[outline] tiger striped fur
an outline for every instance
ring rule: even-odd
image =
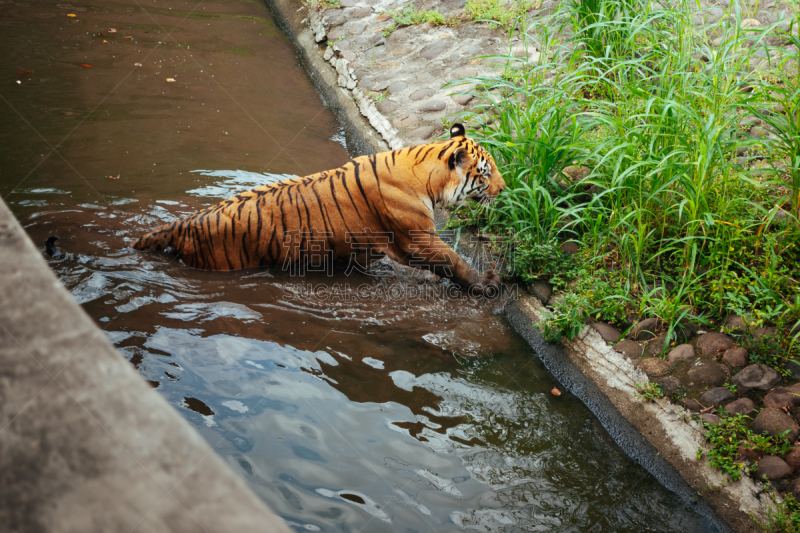
[[[491,155],[466,135],[464,127],[458,123],[451,128],[451,139],[353,159],[340,168],[258,187],[161,227],[133,242],[133,249],[151,251],[172,248],[189,267],[212,270],[232,270],[251,267],[280,266],[302,261],[309,241],[320,241],[331,259],[371,248],[402,264],[431,268],[437,275],[447,276],[460,285],[487,294],[497,291],[501,278],[491,270],[481,273],[472,268],[437,235],[434,224],[433,210],[436,205],[451,206],[470,199],[483,203],[491,202],[504,188],[505,183]]]

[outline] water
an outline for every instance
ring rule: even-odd
[[[0,193],[38,245],[55,233],[67,259],[48,261],[66,287],[146,380],[186,417],[251,488],[298,531],[710,531],[711,525],[621,453],[585,407],[567,392],[556,398],[549,391],[558,385],[496,310],[503,303],[463,299],[458,293],[424,292],[443,287],[420,284],[384,263],[366,273],[312,273],[301,279],[273,269],[212,274],[188,269],[168,256],[134,253],[123,246],[147,230],[242,190],[275,180],[338,166],[348,160],[338,125],[297,64],[295,53],[259,2],[108,1],[101,4],[0,1],[0,44],[5,53],[0,62],[0,136]]]

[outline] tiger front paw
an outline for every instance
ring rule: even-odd
[[[489,269],[482,273],[476,271],[473,277],[474,281],[470,284],[469,291],[472,296],[482,296],[486,298],[494,298],[500,295],[501,290],[502,278],[491,269]]]

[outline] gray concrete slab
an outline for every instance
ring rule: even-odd
[[[234,473],[191,426],[117,353],[105,336],[65,290],[4,203],[0,199],[0,529],[4,532],[222,532],[289,532],[288,528]]]

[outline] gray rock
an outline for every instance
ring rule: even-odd
[[[786,492],[790,493],[794,496],[795,500],[800,501],[800,478],[797,478],[790,483],[786,489]]]
[[[752,364],[746,367],[732,378],[731,382],[737,386],[742,393],[752,389],[766,391],[778,385],[781,381],[781,376],[772,368],[763,364]]]
[[[658,379],[656,383],[659,385],[666,394],[669,394],[683,388],[682,382],[677,378],[673,376],[669,376]]]
[[[618,352],[623,354],[626,358],[631,359],[635,359],[641,357],[643,353],[643,347],[635,341],[627,340],[623,340],[613,346],[614,350]]]
[[[357,58],[357,54],[355,52],[349,51],[345,51],[340,53],[340,57],[341,57],[348,60],[349,61],[353,61]]]
[[[794,380],[800,379],[800,364],[799,364],[793,360],[791,360],[785,364],[785,369],[790,372],[790,378]]]
[[[414,130],[407,135],[411,139],[417,139],[424,140],[429,138],[434,135],[435,131],[436,131],[434,127],[430,126],[424,126]]]
[[[782,431],[790,430],[789,437],[792,442],[795,441],[800,433],[800,428],[792,418],[781,410],[770,408],[764,408],[755,418],[749,428],[756,433],[766,433],[777,437]]]
[[[734,347],[725,351],[722,357],[723,362],[724,362],[732,367],[744,367],[748,362],[748,353],[746,349],[739,347]]]
[[[766,456],[758,461],[756,472],[756,479],[761,480],[765,479],[772,481],[783,479],[790,476],[792,473],[792,469],[782,458],[775,456]]]
[[[653,358],[643,359],[639,364],[639,369],[649,377],[661,377],[669,374],[672,365],[667,361],[663,359]]]
[[[723,352],[733,346],[733,339],[727,335],[716,332],[711,332],[701,335],[697,340],[697,346],[702,356],[714,358],[719,352]]]
[[[738,315],[734,314],[729,314],[726,318],[723,325],[727,330],[738,333],[741,333],[747,330],[747,325],[744,319]]]
[[[340,7],[353,7],[356,5],[354,0],[341,0],[340,3]]]
[[[548,302],[552,295],[553,290],[553,286],[550,282],[543,280],[538,280],[529,286],[530,291],[538,300],[544,304]]]
[[[665,342],[667,338],[667,333],[662,333],[647,343],[646,352],[653,357],[659,357],[665,349]],[[667,349],[669,349],[667,344]]]
[[[474,96],[467,94],[460,94],[456,95],[451,95],[451,99],[458,104],[464,106],[473,100]]]
[[[398,109],[399,105],[395,102],[391,100],[384,100],[377,103],[376,106],[377,110],[384,115],[388,115],[392,113]]]
[[[700,398],[700,402],[708,406],[715,405],[719,405],[734,398],[734,396],[726,387],[716,387],[703,393]]]
[[[398,81],[391,84],[387,87],[388,94],[395,94],[400,92],[404,90],[408,87],[407,83],[403,81]]]
[[[568,241],[561,244],[559,249],[565,254],[570,255],[577,254],[579,250],[577,243],[572,241]]]
[[[755,410],[755,406],[752,400],[748,398],[741,398],[724,406],[723,408],[726,412],[731,413],[736,413],[741,414],[746,416],[751,414]]]
[[[682,344],[677,346],[670,351],[668,355],[668,359],[672,364],[682,361],[690,360],[695,358],[695,352],[694,347],[688,344]]]
[[[373,79],[369,77],[364,77],[358,80],[357,86],[364,89],[369,89],[371,86]]]
[[[617,329],[610,325],[604,323],[599,322],[591,324],[591,327],[597,331],[603,339],[605,341],[609,343],[613,343],[617,341],[622,335]]]
[[[693,383],[699,383],[717,386],[721,386],[727,378],[727,373],[724,367],[714,362],[702,362],[689,370],[687,378]]]
[[[422,58],[430,60],[435,58],[449,48],[452,43],[445,39],[438,39],[430,44],[426,46],[420,51],[420,55]]]
[[[629,334],[632,339],[640,341],[644,341],[652,339],[655,337],[656,333],[660,328],[659,320],[655,318],[648,318],[643,320],[642,320],[636,324]]]
[[[684,399],[682,403],[685,408],[690,411],[699,412],[703,407],[700,403],[693,399]]]
[[[418,109],[421,112],[436,112],[444,110],[446,107],[446,101],[435,99],[437,100],[432,100],[420,106]]]
[[[434,90],[427,88],[422,88],[424,89],[419,89],[413,92],[409,97],[410,101],[416,101],[433,96],[436,92]]]
[[[715,425],[720,422],[720,417],[716,415],[709,413],[704,413],[700,415],[703,422],[709,425]]]

